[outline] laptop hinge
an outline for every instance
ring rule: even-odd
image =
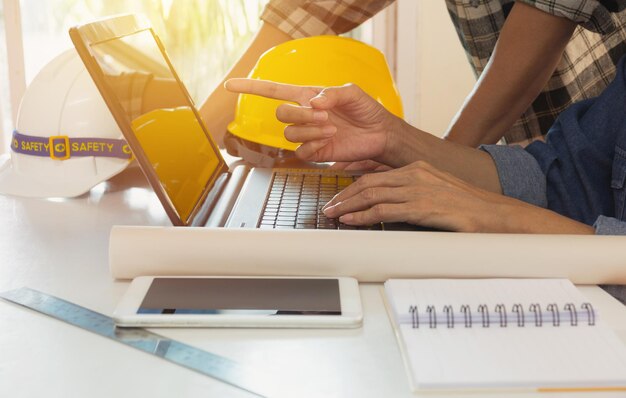
[[[210,215],[203,225],[207,227],[222,227],[226,225],[226,222],[230,214],[239,195],[242,185],[243,185],[251,168],[243,164],[235,167],[231,173],[228,181],[219,197],[217,202],[210,213]]]
[[[192,226],[203,226],[206,224],[207,220],[214,210],[225,187],[230,178],[230,173],[226,172],[218,176],[213,186],[209,192],[201,207],[189,225]]]

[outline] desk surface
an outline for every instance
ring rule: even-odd
[[[101,184],[82,197],[69,200],[20,199],[0,196],[0,291],[26,286],[57,296],[102,313],[110,315],[126,288],[128,282],[113,281],[108,272],[108,238],[111,225],[170,225],[156,197],[146,186],[145,180],[137,169],[130,169],[108,182]],[[0,301],[0,397],[165,397],[178,396],[244,397],[252,395],[209,378],[20,307]],[[235,360],[247,366],[261,369],[283,381],[287,396],[344,397],[411,397],[401,357],[381,299],[381,284],[363,284],[361,288],[365,324],[359,329],[334,330],[226,329],[153,329],[158,333]],[[599,310],[603,319],[626,341],[626,308],[597,287],[580,287]],[[604,397],[621,395],[600,394]]]

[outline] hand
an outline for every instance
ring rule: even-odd
[[[345,86],[324,88],[290,85],[251,79],[231,79],[226,82],[225,87],[230,91],[260,95],[271,98],[295,102],[300,105],[284,104],[277,108],[276,115],[279,120],[290,125],[285,128],[285,137],[290,141],[303,143],[296,151],[297,156],[303,160],[321,162],[325,161],[352,162],[366,160],[380,160],[384,156],[389,134],[401,120],[389,112],[380,104],[355,85],[350,84]]]
[[[325,215],[350,225],[368,225],[380,222],[404,222],[451,231],[472,232],[562,233],[593,233],[593,228],[569,219],[548,210],[533,206],[521,201],[475,187],[420,160],[404,167],[386,172],[369,174],[364,175],[333,198],[323,209]]]

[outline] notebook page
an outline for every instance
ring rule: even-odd
[[[626,386],[626,348],[614,333],[597,321],[590,327],[583,318],[575,327],[569,322],[561,322],[559,326],[554,326],[549,317],[544,316],[541,328],[531,323],[519,328],[514,321],[502,327],[496,322],[484,328],[481,322],[475,322],[469,329],[459,322],[452,328],[441,322],[433,329],[425,322],[415,329],[411,323],[397,325],[401,347],[414,389],[427,390],[431,389],[462,390],[499,388],[503,389],[518,388],[607,387]],[[482,280],[390,280],[384,285],[391,307],[406,310],[410,305],[431,304],[439,308],[445,305],[457,306],[466,303],[474,308],[485,302],[492,309],[495,303],[504,303],[508,308],[515,303],[539,303],[545,308],[548,303],[581,302],[586,300],[568,280],[515,280],[489,279]]]

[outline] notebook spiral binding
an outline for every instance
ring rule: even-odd
[[[512,305],[510,314],[504,304],[497,304],[492,309],[495,314],[492,319],[488,305],[484,304],[478,305],[474,313],[469,305],[461,305],[459,309],[461,315],[457,320],[452,305],[446,305],[441,309],[444,315],[440,318],[437,314],[437,308],[432,305],[425,306],[425,314],[421,313],[417,305],[409,306],[412,328],[418,328],[422,327],[435,328],[439,327],[438,322],[445,320],[445,328],[455,328],[460,319],[463,327],[470,328],[476,325],[487,328],[493,324],[503,328],[509,326],[509,316],[514,320],[517,327],[525,327],[530,317],[530,323],[537,327],[542,327],[545,321],[544,316],[548,318],[549,324],[556,327],[561,326],[563,312],[564,323],[568,321],[571,326],[579,326],[579,311],[573,303],[565,303],[560,310],[556,303],[548,304],[544,312],[539,303],[530,303],[525,311],[523,304],[516,304]],[[585,302],[580,305],[581,314],[585,315],[588,326],[594,326],[596,322],[595,312],[591,303]],[[427,325],[420,324],[427,318]]]

